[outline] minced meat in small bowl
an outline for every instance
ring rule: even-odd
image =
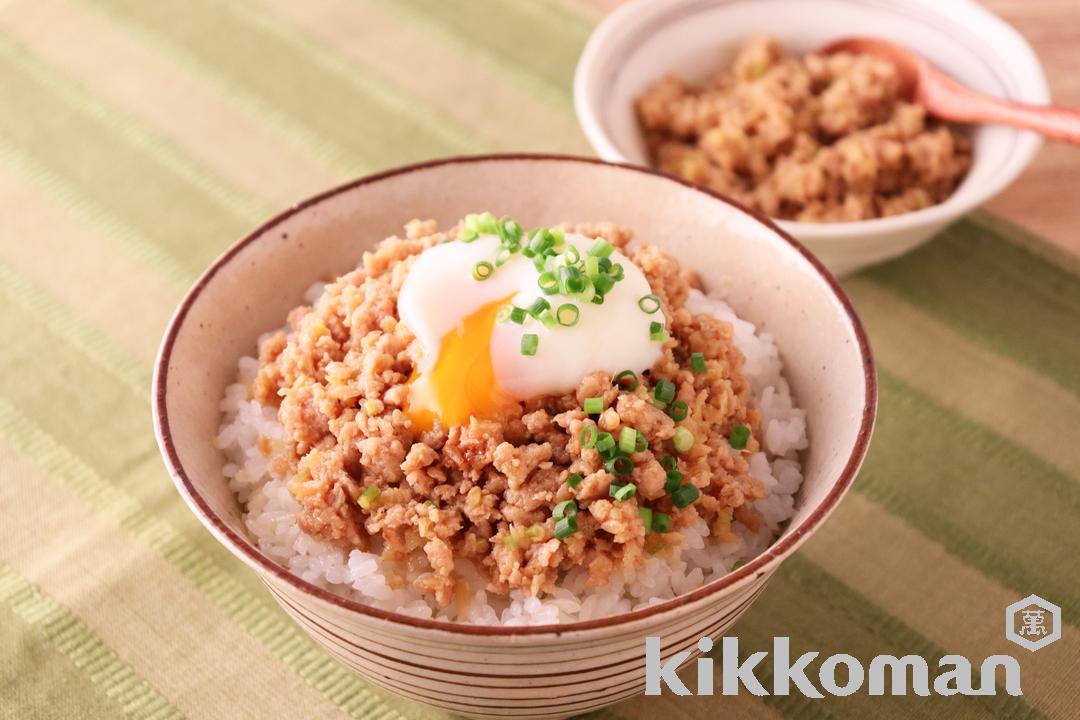
[[[867,55],[823,54],[817,50],[846,36],[876,36],[913,51],[964,86],[1014,102],[1048,104],[1046,81],[1036,56],[1021,34],[975,3],[872,3],[856,0],[726,0],[722,2],[629,0],[607,15],[591,34],[575,70],[574,108],[585,135],[600,158],[647,165],[710,188],[768,216],[802,242],[839,276],[911,251],[1001,191],[1025,169],[1041,145],[1040,137],[1017,129],[989,124],[959,125],[941,123],[904,94],[894,66]]]
[[[464,715],[532,714],[556,718],[596,709],[639,691],[645,636],[661,636],[665,659],[727,629],[758,595],[780,562],[817,529],[849,486],[867,449],[876,402],[874,371],[864,333],[841,290],[813,258],[768,222],[700,189],[655,172],[584,159],[549,156],[493,156],[440,161],[369,177],[299,204],[244,239],[214,264],[186,297],[166,333],[155,374],[155,424],[167,466],[194,513],[231,552],[255,569],[276,599],[317,641],[366,678],[402,695]]]

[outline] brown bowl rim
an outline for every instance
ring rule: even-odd
[[[875,421],[878,389],[874,360],[865,330],[847,295],[824,265],[798,241],[767,217],[734,200],[687,181],[644,166],[612,162],[592,157],[547,153],[500,153],[446,157],[405,165],[360,177],[308,198],[275,215],[235,243],[213,262],[185,295],[166,329],[155,365],[152,388],[154,424],[162,454],[173,481],[205,526],[247,563],[306,594],[343,609],[397,624],[470,636],[503,636],[556,635],[628,624],[698,601],[759,573],[768,563],[787,556],[824,520],[848,490],[865,457]],[[796,527],[744,566],[690,592],[640,610],[585,621],[531,626],[487,626],[425,619],[376,608],[339,595],[297,577],[257,549],[228,526],[211,508],[189,479],[173,442],[166,400],[168,370],[174,344],[191,306],[218,272],[251,243],[287,219],[330,198],[368,184],[422,170],[449,165],[504,161],[570,162],[606,166],[657,177],[678,184],[738,209],[768,227],[797,251],[824,280],[845,311],[855,333],[863,366],[866,397],[854,446],[839,477],[817,508]]]

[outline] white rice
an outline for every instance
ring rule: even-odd
[[[667,557],[653,557],[633,572],[619,571],[601,588],[585,588],[586,571],[579,567],[564,574],[553,594],[534,598],[516,590],[507,597],[485,592],[481,574],[468,561],[456,560],[455,568],[469,582],[473,599],[461,613],[455,605],[442,609],[410,586],[420,570],[406,578],[409,582],[397,590],[388,585],[376,553],[343,550],[313,539],[301,532],[295,519],[300,507],[287,490],[289,478],[271,475],[267,460],[257,447],[258,438],[281,439],[284,433],[274,410],[249,399],[247,390],[259,367],[252,356],[240,359],[238,383],[228,387],[220,406],[225,418],[215,442],[228,458],[223,473],[245,509],[244,522],[262,551],[304,580],[373,606],[410,615],[484,625],[530,625],[582,621],[652,605],[692,590],[727,573],[736,562],[749,560],[767,549],[793,514],[794,496],[803,481],[797,452],[807,447],[805,413],[794,405],[773,338],[737,316],[725,302],[693,291],[686,307],[695,313],[710,313],[734,325],[734,342],[746,359],[743,369],[762,415],[763,451],[749,457],[750,474],[764,483],[767,495],[752,505],[764,522],[756,534],[734,523],[735,542],[721,543],[711,538],[705,524],[681,530],[685,542]],[[315,286],[308,294],[310,301],[318,297],[323,287]]]

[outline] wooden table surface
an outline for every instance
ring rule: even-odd
[[[1055,141],[1046,145],[1026,172],[999,196],[987,205],[987,209],[1050,240],[1076,255],[1080,254],[1080,148]],[[1018,29],[1033,46],[1044,66],[1055,104],[1080,107],[1080,21],[1080,0],[978,0]],[[578,0],[594,7],[598,13],[608,12],[623,0]]]
[[[1080,147],[1055,142],[1046,144],[1028,170],[1011,186],[987,206],[989,210],[1049,239],[1075,254],[1080,254]],[[1019,30],[1033,46],[1044,65],[1055,104],[1080,107],[1080,74],[1076,71],[1080,60],[1080,0],[983,0],[983,4],[1001,16]]]

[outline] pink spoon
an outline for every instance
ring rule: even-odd
[[[943,120],[958,122],[1006,124],[1038,132],[1048,137],[1064,140],[1071,143],[1080,144],[1080,110],[1059,107],[1030,105],[1003,100],[984,95],[961,85],[940,71],[919,55],[903,47],[882,39],[871,37],[847,37],[828,43],[817,51],[824,54],[844,52],[869,54],[892,63],[900,74],[902,95],[924,106],[930,114]]]

